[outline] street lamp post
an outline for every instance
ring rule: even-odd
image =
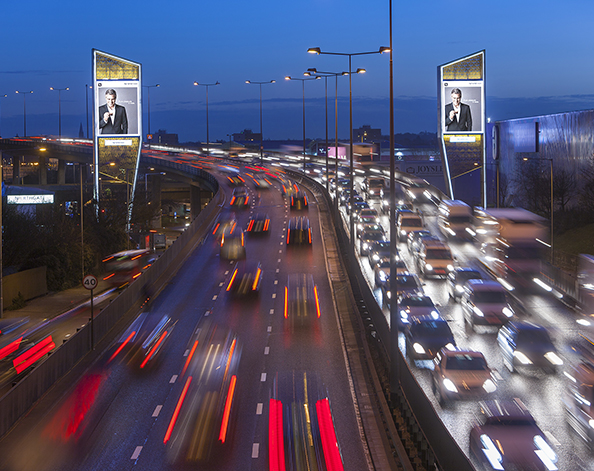
[[[208,84],[196,82],[195,80],[194,85],[197,86],[205,86],[206,88],[206,124],[207,146],[207,154],[211,153],[210,152],[209,145],[209,123],[208,92],[208,88],[211,86],[215,86],[220,84],[218,81],[215,83]]]
[[[245,83],[248,84],[255,84],[259,85],[260,89],[260,133],[261,137],[260,144],[260,162],[262,165],[263,161],[263,141],[262,118],[262,85],[276,82],[277,81],[273,80],[265,82],[254,82],[246,79]]]
[[[156,84],[154,85],[143,85],[144,88],[147,88],[148,96],[147,95],[148,111],[148,130],[147,134],[151,136],[150,115],[150,88],[153,88],[160,87],[160,84]],[[152,141],[152,135],[151,138],[146,140]],[[149,141],[149,145],[150,147],[150,143]]]
[[[32,91],[16,91],[17,94],[23,94],[24,104],[24,136],[22,137],[26,137],[27,133],[26,132],[26,94],[31,94],[34,92]]]
[[[89,139],[89,120],[88,101],[88,89],[92,89],[92,85],[85,84],[85,95],[86,115],[86,138]]]
[[[329,150],[328,139],[328,124],[327,101],[327,78],[333,76],[335,77],[335,206],[338,211],[338,186],[337,182],[338,176],[338,96],[337,92],[338,80],[338,76],[344,76],[349,75],[348,72],[335,73],[331,72],[319,71],[315,68],[310,68],[303,75],[309,76],[315,74],[321,77],[324,77],[326,82],[326,170],[327,190],[329,193],[328,154]]]
[[[331,55],[348,56],[349,62],[349,114],[350,118],[349,125],[349,143],[350,147],[349,151],[350,163],[350,191],[351,199],[354,192],[354,180],[353,149],[353,125],[352,102],[352,57],[355,56],[375,54],[381,54],[385,52],[390,52],[390,47],[381,47],[376,51],[353,53],[341,53],[320,51],[322,50],[318,47],[313,48],[309,48],[307,52],[313,54],[321,55],[322,54]],[[349,207],[349,224],[351,248],[354,248],[354,221],[352,207]],[[364,69],[358,69],[357,73],[364,71]]]
[[[50,87],[50,90],[57,91],[59,92],[59,137],[61,140],[61,91],[68,91],[69,89],[69,87],[61,88]]]
[[[0,95],[0,98],[7,98],[8,95],[6,94],[2,95]],[[1,115],[2,117],[1,112],[1,106],[0,109],[0,128],[1,126],[1,118],[2,120]],[[0,132],[0,138],[2,135],[0,130]],[[0,316],[1,318],[1,314]]]
[[[306,138],[305,133],[305,92],[304,85],[305,81],[313,80],[317,80],[322,77],[313,77],[304,79],[298,78],[293,78],[290,76],[286,76],[284,80],[298,80],[302,82],[302,112],[303,144],[303,170],[305,174],[305,168],[306,160],[306,151],[305,142]]]

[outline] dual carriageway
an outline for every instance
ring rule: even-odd
[[[265,211],[271,219],[269,236],[245,238],[247,258],[260,261],[263,269],[260,293],[256,299],[241,300],[227,296],[225,289],[234,263],[220,261],[217,241],[211,236],[205,238],[191,254],[176,275],[157,297],[148,311],[153,323],[168,315],[175,326],[151,368],[141,372],[130,353],[121,360],[109,362],[117,346],[106,352],[99,369],[88,370],[80,384],[91,384],[96,393],[95,407],[101,410],[88,413],[89,424],[76,440],[48,441],[48,430],[55,426],[63,404],[56,404],[34,428],[27,430],[15,429],[0,442],[0,448],[5,449],[7,469],[170,469],[178,464],[164,440],[186,382],[181,374],[193,345],[203,333],[202,326],[212,323],[236,333],[241,347],[241,360],[237,369],[236,396],[228,444],[205,469],[274,469],[269,460],[269,420],[271,399],[279,399],[311,411],[318,399],[329,398],[337,437],[345,469],[369,469],[373,464],[362,431],[360,412],[353,406],[352,381],[346,368],[340,326],[335,313],[325,236],[321,228],[326,211],[315,193],[308,192],[310,203],[307,213],[313,229],[312,247],[287,247],[285,242],[288,220],[294,216],[276,181],[269,190],[259,190],[247,184],[253,202],[250,210],[236,212],[239,227],[245,227],[251,213]],[[559,469],[576,470],[594,469],[588,448],[567,426],[560,397],[567,381],[562,373],[550,374],[539,371],[511,374],[504,368],[493,330],[484,329],[473,332],[465,327],[460,304],[450,299],[443,280],[425,280],[423,288],[438,306],[439,313],[448,321],[458,346],[476,349],[484,354],[498,381],[494,398],[503,399],[518,397],[526,404],[557,453]],[[572,343],[580,332],[575,315],[553,296],[537,289],[515,295],[516,316],[547,327],[564,361],[572,361]],[[283,288],[288,275],[294,272],[311,273],[318,287],[322,314],[319,321],[306,330],[290,330],[283,319]],[[468,451],[468,436],[478,408],[477,401],[454,401],[442,407],[431,390],[431,361],[407,361],[412,372],[445,425],[462,450]],[[450,242],[457,264],[481,269],[480,255],[471,242]],[[414,203],[423,215],[425,227],[438,236],[435,205],[429,201]],[[360,257],[360,267],[389,323],[389,314],[383,302],[381,290],[374,287],[373,273],[366,257]],[[292,419],[295,442],[316,438],[319,449],[322,439],[310,435],[302,415],[297,412]],[[414,266],[406,245],[400,242],[399,253],[413,272]],[[317,460],[314,454],[296,451],[290,459]],[[400,332],[399,345],[404,356],[405,346]],[[382,215],[382,224],[388,228],[387,217]],[[348,215],[342,212],[343,220],[348,227]],[[361,183],[362,174],[356,178],[356,187]],[[448,463],[441,461],[442,469],[448,469]]]

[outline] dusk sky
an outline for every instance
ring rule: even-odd
[[[308,47],[320,47],[323,51],[348,53],[374,51],[389,44],[388,1],[320,0],[284,1],[142,1],[132,0],[111,6],[95,2],[26,0],[4,3],[1,39],[0,96],[0,129],[2,137],[23,136],[23,97],[14,91],[34,91],[26,97],[27,135],[58,135],[58,92],[49,89],[71,87],[62,93],[62,136],[77,137],[81,123],[86,135],[85,84],[91,84],[93,48],[142,63],[143,85],[161,84],[160,88],[150,88],[151,130],[163,129],[178,134],[180,141],[206,140],[205,87],[194,86],[193,81],[221,84],[209,89],[210,140],[228,139],[228,135],[248,128],[259,132],[259,86],[246,84],[244,80],[277,82],[263,86],[264,139],[302,138],[302,82],[285,82],[284,75],[302,78],[307,68],[336,72],[348,70],[348,58],[307,54]],[[497,120],[593,108],[594,1],[588,0],[533,0],[463,1],[419,0],[415,2],[394,2],[394,64],[395,132],[437,132],[437,65],[486,49],[487,117]],[[352,77],[354,128],[367,124],[388,133],[389,54],[353,57],[353,69],[364,67],[368,73]],[[307,138],[325,137],[324,80],[305,82]],[[339,138],[348,139],[348,77],[339,77]],[[328,80],[330,137],[334,136],[334,77]],[[144,99],[144,135],[147,131],[146,92]]]

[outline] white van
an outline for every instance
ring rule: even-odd
[[[439,206],[438,226],[443,235],[447,238],[465,239],[467,240],[472,239],[472,233],[471,229],[472,221],[472,211],[471,207],[461,200],[443,200]]]

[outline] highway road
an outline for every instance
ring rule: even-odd
[[[266,211],[271,219],[269,235],[245,237],[247,260],[260,260],[263,270],[259,296],[250,300],[232,298],[225,290],[235,262],[220,260],[218,242],[212,234],[190,255],[180,270],[143,315],[145,326],[153,326],[165,316],[170,318],[169,333],[155,356],[142,368],[130,345],[118,352],[125,335],[51,408],[42,400],[32,413],[44,417],[33,427],[16,427],[0,443],[3,459],[2,470],[81,470],[136,469],[149,470],[178,469],[180,460],[173,455],[171,442],[163,443],[187,381],[184,368],[196,340],[203,339],[208,325],[237,334],[236,358],[241,354],[236,374],[236,388],[228,437],[224,446],[214,446],[209,463],[201,463],[200,469],[235,470],[269,470],[268,424],[270,399],[274,397],[298,404],[297,408],[314,409],[316,399],[325,397],[329,399],[344,467],[348,470],[368,469],[354,408],[330,290],[315,197],[309,193],[309,209],[300,213],[309,217],[312,225],[312,247],[286,247],[287,220],[295,215],[275,182],[270,189],[256,191],[249,179],[247,185],[251,203],[249,210],[235,210],[239,227],[246,227],[250,213]],[[293,330],[283,317],[284,287],[289,274],[298,272],[311,273],[318,289],[321,317],[307,328]],[[314,386],[305,401],[299,388],[305,379]],[[287,378],[296,378],[291,391]],[[291,418],[294,427],[297,419]]]
[[[591,452],[586,445],[567,425],[564,408],[561,399],[568,380],[563,373],[563,368],[553,374],[537,370],[512,373],[504,366],[496,337],[498,330],[494,328],[478,328],[476,332],[465,326],[461,304],[449,297],[444,279],[424,279],[424,292],[437,304],[439,312],[448,322],[458,346],[483,352],[497,379],[497,391],[492,395],[492,399],[503,399],[519,398],[528,408],[558,455],[557,467],[561,470],[594,470],[594,464]],[[565,363],[577,361],[577,356],[571,347],[582,330],[576,322],[577,315],[551,294],[536,285],[528,291],[514,291],[513,298],[517,318],[545,326]],[[442,407],[432,389],[433,361],[412,361],[407,358],[409,366],[444,423],[462,450],[468,454],[469,432],[475,421],[479,408],[478,400],[452,401]],[[452,241],[449,244],[459,266],[470,266],[480,270],[488,277],[479,261],[479,252],[472,242]],[[437,226],[437,207],[425,201],[414,203],[423,216],[425,228],[445,241]],[[374,287],[373,271],[366,256],[359,258],[361,268],[389,324],[389,310],[383,303],[381,290]],[[400,242],[398,246],[400,255],[405,261],[411,272],[417,273],[414,262],[405,242]],[[399,343],[402,354],[406,355],[404,335],[399,333]],[[389,228],[388,216],[382,215],[381,222],[385,229]],[[380,209],[379,200],[368,200],[372,207]],[[343,210],[343,220],[348,226],[348,215]],[[358,178],[356,188],[360,185],[362,178]],[[473,463],[481,470],[480,466],[473,458]]]

